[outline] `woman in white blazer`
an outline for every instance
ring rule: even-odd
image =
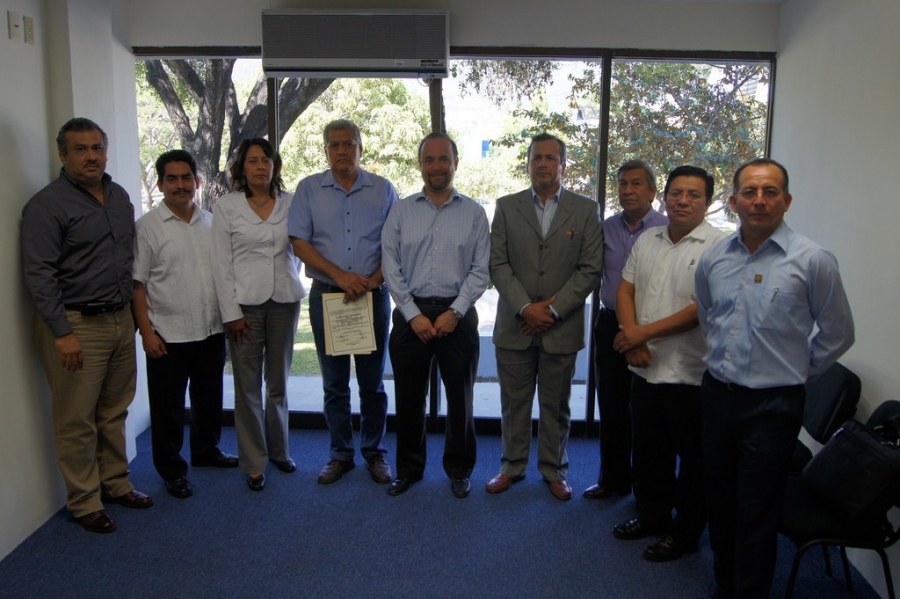
[[[287,231],[287,221],[293,195],[282,190],[281,158],[267,139],[254,138],[242,141],[228,171],[233,191],[218,199],[213,211],[211,252],[214,278],[220,311],[228,333],[235,388],[235,423],[240,465],[251,489],[259,492],[264,488],[266,461],[271,461],[283,472],[292,472],[297,468],[290,456],[288,440],[288,405],[286,390],[299,314],[299,302],[306,294],[298,276],[300,262],[293,254]],[[264,406],[262,393],[263,375],[266,389]]]

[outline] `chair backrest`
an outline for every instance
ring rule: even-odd
[[[895,423],[900,423],[900,401],[891,399],[893,400],[887,400],[881,404],[876,409],[868,419],[866,423],[868,427],[876,427],[881,425],[890,420],[894,420]]]
[[[820,376],[806,384],[806,399],[803,420],[803,426],[810,436],[820,443],[825,443],[843,423],[854,416],[861,392],[861,381],[857,375],[839,363],[836,363]]]

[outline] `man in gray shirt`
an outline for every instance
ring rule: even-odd
[[[135,329],[129,308],[133,295],[131,273],[135,230],[133,207],[126,192],[105,173],[108,137],[96,123],[84,118],[73,118],[60,129],[56,142],[63,167],[59,177],[39,192],[23,208],[22,251],[26,284],[36,305],[35,342],[51,390],[55,439],[59,465],[67,488],[67,508],[88,532],[111,533],[117,526],[104,509],[104,502],[144,509],[153,505],[151,498],[135,490],[130,482],[124,432],[126,414],[134,396],[136,380]]]

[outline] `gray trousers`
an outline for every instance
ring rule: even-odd
[[[240,347],[229,341],[235,388],[235,428],[241,472],[248,473],[264,473],[268,459],[285,460],[290,457],[288,442],[288,420],[289,412],[286,388],[293,355],[293,343],[297,328],[300,303],[279,303],[269,300],[263,304],[254,306],[241,305],[244,316],[250,323],[253,341],[244,340]],[[263,378],[265,382],[265,404],[262,391]]]
[[[501,393],[502,441],[501,472],[511,477],[516,477],[524,473],[529,457],[531,434],[531,415],[535,392],[537,386],[539,408],[538,445],[538,470],[546,481],[566,480],[569,466],[567,452],[570,424],[570,395],[577,354],[551,354],[546,352],[537,344],[523,350],[513,350],[495,347]]]

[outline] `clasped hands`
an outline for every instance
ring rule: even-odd
[[[418,337],[423,344],[429,343],[432,339],[446,336],[454,331],[458,322],[451,309],[449,309],[437,317],[433,323],[423,314],[419,314],[410,320],[409,324],[413,331]]]
[[[624,355],[628,364],[633,367],[644,368],[649,367],[653,356],[647,345],[648,340],[641,325],[634,325],[628,326],[619,324],[620,331],[613,340],[613,348],[618,352]]]
[[[550,306],[555,300],[555,296],[545,300],[533,302],[524,308],[521,312],[521,317],[518,321],[517,325],[521,333],[525,335],[530,336],[547,331],[556,323],[556,318]]]
[[[340,288],[344,290],[345,294],[343,302],[346,304],[354,301],[365,295],[369,291],[376,289],[381,285],[372,277],[367,277],[354,273],[349,273],[344,271],[334,277],[335,281]]]

